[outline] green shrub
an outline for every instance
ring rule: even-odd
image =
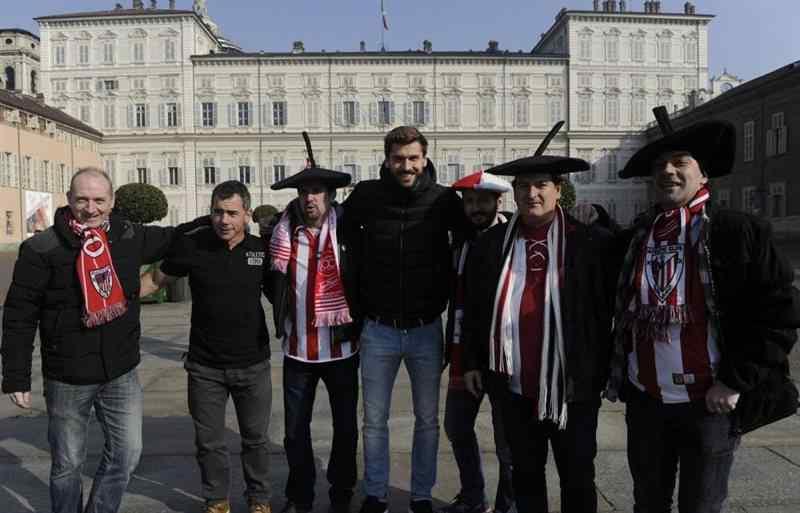
[[[253,217],[254,222],[259,223],[263,220],[264,222],[268,222],[272,217],[278,213],[278,209],[276,207],[266,204],[268,205],[262,205],[254,209],[252,217]]]
[[[115,194],[115,210],[124,217],[134,222],[146,224],[163,219],[168,213],[168,204],[165,194],[158,188],[149,184],[131,183],[119,187]]]
[[[576,192],[574,186],[569,179],[565,178],[564,179],[561,185],[561,197],[559,203],[564,210],[568,210],[574,206],[576,202]]]

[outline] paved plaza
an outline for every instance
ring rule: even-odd
[[[138,370],[145,394],[143,455],[121,509],[126,513],[146,513],[197,512],[201,507],[199,471],[194,459],[193,430],[187,407],[185,373],[182,367],[182,356],[187,349],[190,302],[143,306],[142,362]],[[796,513],[800,508],[800,416],[796,416],[747,436],[738,452],[731,482],[731,513]],[[41,390],[42,382],[37,348],[34,363],[34,408],[29,412],[22,412],[4,398],[0,402],[0,513],[49,512],[48,484],[49,458],[47,439],[47,421]],[[596,462],[601,511],[632,511],[631,484],[626,462],[624,416],[621,405],[606,403],[600,413],[599,452]],[[413,425],[409,384],[405,371],[400,372],[392,401],[391,432],[392,459],[391,478],[391,511],[406,511],[408,499],[411,440]],[[280,509],[287,468],[282,446],[283,430],[282,373],[280,351],[273,339],[272,381],[273,385],[273,407],[270,430],[274,490],[273,509]],[[323,476],[331,441],[330,412],[323,386],[319,388],[312,431],[319,475]],[[458,493],[458,475],[449,445],[442,430],[440,438],[438,480],[433,494],[439,506]],[[235,414],[230,404],[227,415],[229,446],[236,457],[232,460],[234,513],[246,512],[238,454],[239,446]],[[484,403],[478,426],[489,490],[493,491],[497,476],[488,403]],[[86,487],[90,484],[102,446],[102,434],[93,420],[91,427],[88,464],[84,471]],[[552,511],[559,510],[558,482],[552,462],[548,468]],[[324,477],[318,482],[316,511],[327,511],[327,484]],[[796,350],[793,356],[793,375],[800,375],[800,359]],[[357,511],[361,497],[360,493],[353,502],[353,511]],[[446,376],[442,381],[442,399],[446,391]]]

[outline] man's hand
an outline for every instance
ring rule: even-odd
[[[708,391],[705,397],[705,401],[708,411],[712,413],[723,414],[729,413],[735,409],[741,394],[727,386],[721,382],[716,382]]]
[[[468,392],[477,398],[481,397],[483,393],[483,388],[482,381],[481,372],[476,370],[465,372],[464,377],[465,386]]]
[[[30,409],[32,405],[32,396],[30,390],[25,392],[14,392],[9,394],[11,401],[17,406],[24,409]]]
[[[171,276],[164,273],[156,266],[154,269],[140,276],[140,290],[139,297],[142,298],[154,293],[164,286],[171,284],[177,281],[178,277]]]

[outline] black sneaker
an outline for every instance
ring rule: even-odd
[[[438,513],[487,513],[492,510],[484,503],[470,504],[464,501],[461,495],[459,494],[446,506],[440,509]]]
[[[414,500],[410,502],[409,509],[409,513],[433,513],[432,500]]]
[[[388,506],[386,501],[382,501],[375,496],[367,496],[361,506],[360,513],[388,513]]]

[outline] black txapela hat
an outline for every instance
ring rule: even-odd
[[[527,173],[543,173],[557,175],[590,170],[591,166],[584,160],[575,158],[549,155],[543,155],[544,151],[563,125],[565,121],[558,121],[538,147],[533,156],[525,157],[501,164],[486,170],[487,173],[508,176],[514,176]]]
[[[677,131],[673,130],[667,110],[663,105],[652,109],[663,135],[661,138],[649,143],[636,152],[618,174],[621,179],[651,176],[653,162],[662,155],[669,152],[686,151],[699,163],[704,174],[711,178],[723,176],[730,173],[734,164],[736,147],[736,128],[729,122],[716,120],[699,122]]]
[[[351,175],[346,173],[317,167],[314,159],[309,137],[305,130],[302,134],[307,148],[309,167],[293,175],[271,185],[271,190],[277,190],[291,188],[297,188],[302,184],[314,181],[322,182],[323,184],[332,189],[340,188],[349,185],[352,179]]]

